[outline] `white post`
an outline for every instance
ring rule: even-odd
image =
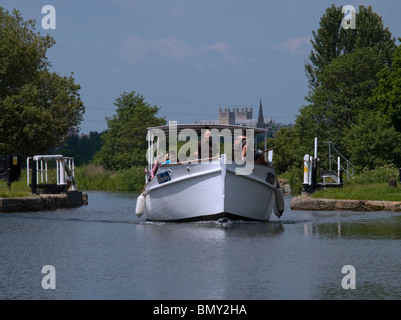
[[[27,157],[27,184],[29,187],[29,180],[30,176],[29,171],[30,173],[30,168],[29,163],[30,157]]]
[[[310,178],[309,174],[310,170],[310,161],[309,156],[307,153],[304,157],[304,180],[303,184],[310,184]]]
[[[60,183],[60,176],[59,171],[60,173],[60,160],[56,160],[56,171],[57,181],[57,185],[61,184]]]
[[[267,131],[265,131],[264,136],[264,150],[268,149],[267,148]],[[264,151],[264,159],[266,162],[266,154]],[[268,160],[270,155],[268,152]],[[271,158],[273,158],[273,154],[271,154]]]
[[[60,173],[59,171],[60,179],[60,185],[64,185],[65,183],[65,163],[64,159],[60,159]]]
[[[47,160],[45,160],[45,174],[46,184],[48,181],[48,174],[47,170],[48,170],[47,164]]]
[[[38,161],[35,161],[36,169],[37,174],[39,170],[39,166]],[[39,184],[39,176],[40,175],[36,174],[36,183]]]
[[[314,158],[317,159],[317,137],[315,137],[314,148]]]
[[[41,175],[41,183],[43,183],[43,160],[40,161]]]
[[[269,162],[273,162],[273,150],[269,150],[268,153],[268,160]]]
[[[338,164],[338,170],[337,174],[338,178],[337,179],[337,183],[340,183],[340,172],[341,168],[340,161],[340,156],[338,156],[338,162],[337,160]]]
[[[150,133],[150,170],[152,171],[153,165],[154,151],[155,153],[153,143],[154,138],[153,133]],[[156,157],[158,156],[157,154]]]
[[[147,134],[147,138],[148,146],[147,152],[149,151],[150,153],[150,134],[148,130]],[[147,154],[148,159],[147,168],[148,173],[150,171],[149,167],[150,169],[150,155]]]

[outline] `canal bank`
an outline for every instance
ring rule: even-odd
[[[401,212],[401,202],[397,201],[384,201],[362,200],[331,199],[315,198],[308,196],[301,195],[293,198],[290,206],[292,210],[307,210],[338,211],[384,211]]]
[[[87,193],[80,191],[70,191],[57,194],[42,194],[29,196],[25,197],[5,198],[0,198],[0,212],[16,212],[35,211],[54,210],[60,208],[68,208],[80,206],[88,204],[88,197]]]

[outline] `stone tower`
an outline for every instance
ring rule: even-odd
[[[221,108],[219,108],[219,124],[223,124],[234,125],[235,123],[235,110],[232,111],[231,112],[229,108],[224,109],[224,111],[223,112]]]
[[[239,108],[236,108],[236,119],[239,120],[247,120],[252,119],[253,108],[251,107],[250,107],[249,111],[247,107],[242,107],[240,111]]]

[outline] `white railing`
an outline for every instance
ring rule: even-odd
[[[70,157],[65,157],[62,155],[36,155],[33,157],[27,157],[27,183],[29,187],[30,181],[30,160],[33,160],[35,162],[36,176],[36,184],[48,184],[48,161],[56,161],[56,182],[58,186],[69,185],[68,187],[72,190],[76,190],[75,169],[74,158]]]
[[[347,159],[335,148],[334,143],[333,141],[325,141],[322,143],[328,143],[329,149],[329,170],[332,170],[332,160],[335,165],[340,166],[343,171],[347,173],[347,179],[348,181],[350,176],[353,176],[354,172],[354,167],[352,163]],[[337,155],[337,160],[336,162],[336,158],[333,154],[332,156],[332,151],[334,151]],[[345,167],[341,164],[340,163],[340,159],[342,164],[343,163],[345,162],[346,166]]]

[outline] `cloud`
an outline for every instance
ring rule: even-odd
[[[241,60],[236,56],[231,54],[230,51],[230,44],[227,42],[219,41],[209,45],[204,45],[206,44],[201,45],[199,50],[205,55],[211,54],[211,53],[215,52],[219,53],[223,58],[223,61],[228,64],[236,64]]]
[[[171,58],[177,60],[183,60],[193,53],[190,45],[174,37],[170,37],[152,40],[146,40],[137,34],[132,34],[123,41],[119,51],[118,56],[125,61],[131,64],[135,64],[142,60],[150,53],[154,53],[161,57]]]
[[[226,42],[215,42],[215,43],[211,45],[207,45],[202,49],[204,53],[208,53],[212,51],[215,51],[226,54],[228,51],[230,47],[230,45]]]
[[[289,39],[285,41],[272,46],[272,49],[277,50],[283,51],[287,51],[293,54],[305,54],[309,52],[310,48],[310,38],[309,36],[307,37],[294,37]]]
[[[149,49],[157,53],[159,56],[164,57],[172,58],[176,60],[182,60],[186,58],[192,54],[192,49],[190,45],[174,37],[168,37],[166,38],[149,41]]]
[[[231,64],[235,64],[239,62],[238,58],[230,53],[230,47],[229,43],[222,41],[218,41],[212,44],[200,44],[196,46],[191,46],[190,44],[175,37],[169,36],[169,37],[150,40],[145,40],[140,34],[132,34],[125,39],[122,43],[118,54],[119,58],[131,64],[137,64],[151,54],[157,55],[158,57],[171,59],[179,61],[185,60],[189,58],[194,58],[196,61],[193,66],[200,71],[204,70],[207,64],[198,61],[203,60],[212,54],[218,53],[217,54],[224,63]]]

